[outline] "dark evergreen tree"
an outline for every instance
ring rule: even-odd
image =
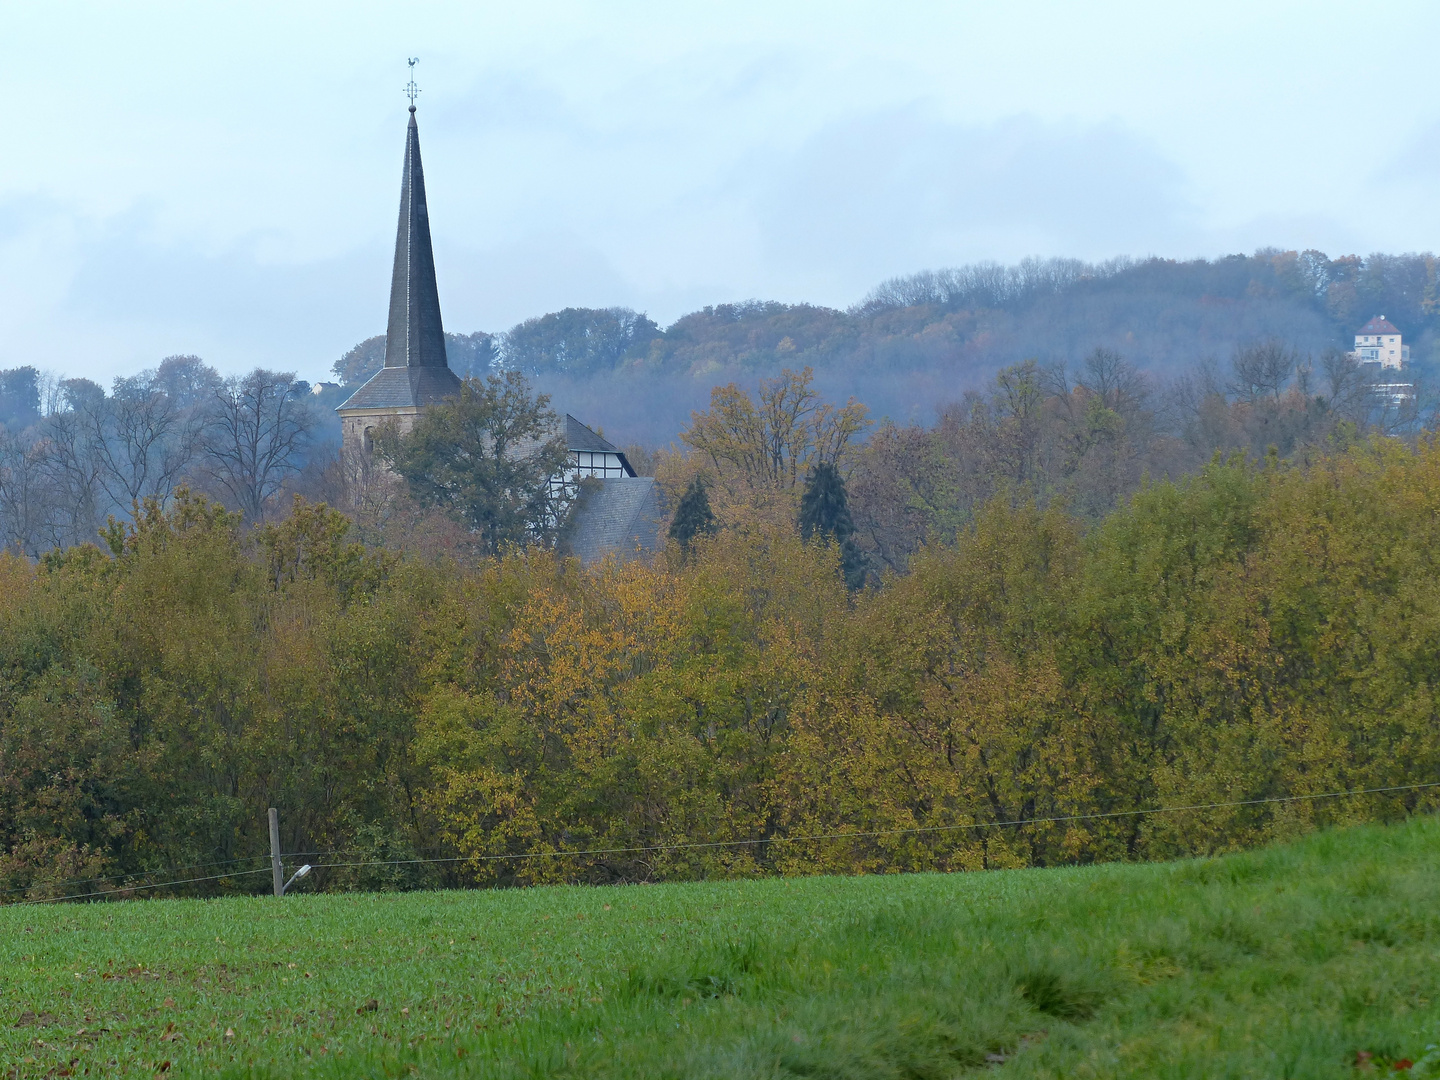
[[[669,531],[669,536],[679,542],[682,550],[687,550],[692,540],[699,535],[712,535],[716,530],[716,522],[709,502],[707,489],[702,479],[698,476],[693,478],[679,504]]]
[[[848,588],[857,589],[864,585],[868,572],[865,558],[854,541],[855,528],[848,507],[848,498],[843,477],[833,463],[822,463],[811,471],[802,495],[798,523],[803,538],[807,540],[818,538],[836,543],[841,551],[842,569]]]

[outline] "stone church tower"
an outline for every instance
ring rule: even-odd
[[[352,475],[369,470],[374,429],[393,420],[403,432],[409,430],[424,407],[460,394],[461,380],[448,368],[435,271],[414,104],[410,105],[399,216],[389,308],[384,367],[335,410],[341,416],[344,458]]]

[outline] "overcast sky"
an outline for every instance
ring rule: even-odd
[[[993,3],[558,3],[94,4],[0,2],[0,94],[6,102],[0,172],[0,368],[26,363],[109,382],[175,353],[197,353],[227,372],[264,364],[320,380],[348,345],[383,330],[403,147],[407,56],[418,56],[419,118],[444,320],[450,331],[495,330],[562,306],[635,306],[663,324],[701,305],[754,297],[847,306],[885,277],[964,262],[1042,256],[1207,256],[1273,245],[1338,253],[1440,249],[1440,96],[1434,91],[1440,4],[1218,3]]]

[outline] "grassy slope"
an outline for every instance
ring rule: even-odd
[[[173,1074],[287,1075],[456,1075],[940,1077],[994,1067],[998,1076],[1351,1076],[1357,1049],[1414,1058],[1440,1036],[1440,819],[1316,835],[1295,845],[1207,862],[962,875],[817,879],[629,888],[148,902],[0,909],[0,1058],[20,1076],[43,1075],[76,1059],[75,1073],[150,1075],[166,1060]]]

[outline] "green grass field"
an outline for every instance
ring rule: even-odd
[[[985,1072],[1014,1077],[1333,1077],[1383,1074],[1440,1040],[1440,821],[1422,818],[1400,826],[1323,833],[1289,846],[1210,861],[1055,870],[612,888],[109,903],[0,908],[0,1076],[82,1075],[937,1078]]]

